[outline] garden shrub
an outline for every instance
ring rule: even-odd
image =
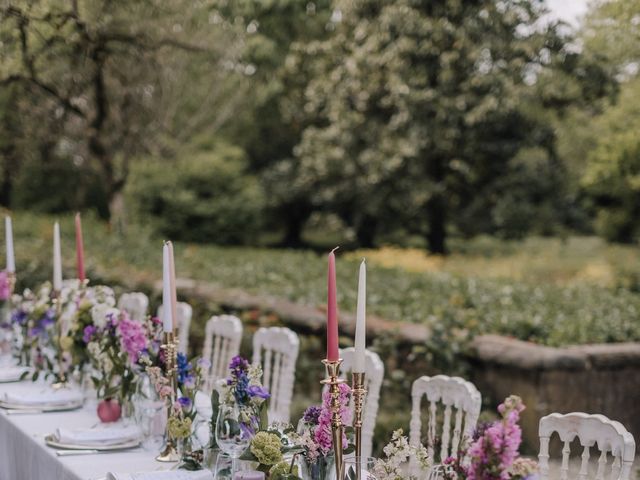
[[[150,223],[161,234],[171,239],[203,243],[232,244],[246,244],[252,241],[260,230],[265,197],[256,178],[246,172],[246,161],[240,149],[226,145],[218,146],[214,150],[189,153],[174,161],[154,159],[139,162],[133,169],[127,192],[128,204],[137,220]]]

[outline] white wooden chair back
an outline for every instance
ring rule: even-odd
[[[148,312],[149,300],[146,294],[139,292],[123,293],[118,300],[118,308],[127,312],[132,320],[139,322],[144,322]]]
[[[178,351],[186,354],[188,351],[189,337],[190,325],[193,313],[192,307],[187,302],[177,302],[177,314],[178,336]],[[162,318],[162,304],[158,307],[157,314],[158,318]]]
[[[560,480],[567,480],[569,476],[570,444],[577,437],[583,450],[581,456],[581,463],[578,478],[582,480],[589,478],[589,469],[590,449],[595,446],[600,451],[595,478],[599,480],[605,480],[605,470],[610,469],[609,480],[629,480],[635,454],[635,442],[633,437],[622,424],[599,414],[592,415],[579,412],[565,414],[553,413],[540,419],[539,426],[540,450],[539,457],[540,479],[545,480],[549,478],[549,445],[552,434],[556,431],[563,445]],[[608,454],[614,458],[608,466]]]
[[[278,422],[288,423],[290,419],[290,409],[292,398],[296,364],[299,348],[299,340],[297,336],[292,330],[282,327],[262,328],[257,330],[253,338],[253,363],[262,365],[263,372],[263,384],[269,391],[271,395],[269,402],[268,415],[269,423]]]
[[[451,456],[456,457],[459,449],[465,440],[471,437],[476,426],[481,407],[481,394],[473,384],[459,377],[451,377],[443,375],[438,375],[433,377],[423,376],[414,381],[412,388],[412,407],[410,427],[410,444],[415,446],[420,445],[422,434],[421,407],[422,396],[426,396],[429,404],[427,439],[427,448],[430,457],[435,461],[436,456],[435,445],[438,416],[438,404],[443,404],[444,410],[442,432],[440,436],[441,442],[439,456],[441,462]],[[451,418],[455,408],[453,432],[451,430]]]
[[[371,457],[373,437],[379,405],[380,392],[384,375],[384,365],[380,358],[376,353],[366,350],[365,355],[365,387],[367,392],[363,409],[362,440],[362,457]],[[350,373],[352,371],[355,353],[355,349],[351,347],[340,350],[340,355],[343,360],[341,371],[341,377],[345,379],[351,384]],[[353,412],[353,399],[350,406]]]
[[[214,389],[217,380],[228,377],[228,369],[231,359],[239,354],[243,328],[240,319],[234,316],[228,315],[222,315],[220,316],[213,316],[208,320],[205,330],[205,339],[202,358],[208,360],[210,364],[205,377],[205,391],[208,393]]]

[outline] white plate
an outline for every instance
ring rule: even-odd
[[[78,450],[85,450],[108,451],[121,450],[135,448],[140,445],[140,440],[127,441],[119,444],[105,445],[92,445],[70,444],[62,443],[58,442],[53,434],[50,434],[45,437],[45,442],[48,446],[59,449]]]
[[[32,370],[28,368],[17,368],[13,365],[8,367],[17,371],[10,375],[4,375],[0,374],[0,383],[10,383],[22,381],[21,377],[26,371],[27,375],[24,378],[25,380],[30,378],[33,374]],[[0,366],[0,371],[7,368],[6,367]]]
[[[24,410],[28,411],[30,410],[44,412],[52,412],[74,410],[83,407],[83,399],[79,399],[79,400],[62,404],[31,404],[27,405],[18,403],[14,403],[0,400],[0,408],[16,410]]]

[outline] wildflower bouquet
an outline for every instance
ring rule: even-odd
[[[230,373],[229,377],[218,382],[217,391],[220,402],[229,405],[234,405],[238,408],[240,415],[240,428],[244,430],[250,435],[254,435],[261,427],[266,428],[266,408],[270,393],[261,385],[262,370],[259,365],[250,365],[248,361],[240,356],[234,356],[229,365]]]
[[[427,450],[423,445],[415,446],[411,446],[406,436],[403,435],[402,429],[394,431],[390,443],[385,446],[383,450],[385,455],[385,459],[379,459],[375,461],[373,472],[377,480],[416,480],[423,477],[412,476],[407,473],[409,460],[415,458],[420,471],[424,473],[429,470],[431,463]]]
[[[498,408],[501,418],[493,423],[483,426],[477,431],[471,444],[467,450],[459,453],[458,457],[445,460],[443,467],[443,475],[446,480],[519,480],[534,476],[537,470],[537,465],[535,461],[519,457],[518,449],[521,443],[521,429],[518,423],[521,413],[525,407],[518,396],[511,395]]]
[[[173,392],[169,378],[165,375],[161,366],[151,364],[147,353],[145,351],[141,360],[142,364],[147,364],[146,370],[160,398],[165,401],[169,409],[169,421],[168,428],[171,438],[182,440],[192,436],[192,424],[197,412],[195,406],[195,397],[203,382],[203,370],[204,364],[203,360],[188,361],[185,354],[177,353],[177,394],[172,403],[172,396]],[[164,364],[164,356],[159,356],[160,361]]]
[[[149,340],[145,325],[130,318],[126,311],[121,311],[111,307],[100,306],[92,312],[93,324],[86,326],[83,330],[83,341],[86,345],[89,361],[97,374],[91,377],[97,392],[98,398],[108,399],[117,398],[120,403],[128,403],[135,390],[135,383],[138,375],[142,370],[139,361],[144,351],[148,348]]]
[[[333,445],[331,419],[331,393],[327,390],[323,394],[321,406],[310,406],[304,413],[298,425],[298,436],[296,442],[304,449],[302,454],[308,465],[314,465],[320,462],[325,464],[328,457],[333,455]],[[349,443],[347,435],[354,430],[349,426],[352,422],[352,417],[349,405],[351,394],[351,389],[345,382],[339,385],[340,391],[340,412],[342,424],[346,426],[343,436],[344,453],[351,453],[354,449],[354,445]]]
[[[46,282],[34,291],[27,289],[20,295],[16,295],[14,301],[15,306],[11,313],[11,320],[20,364],[35,367],[33,379],[37,379],[41,371],[52,372],[58,345],[56,323],[59,311],[52,298],[51,283]],[[64,355],[62,360],[71,362],[68,355]],[[64,302],[65,298],[61,296],[60,301]]]
[[[84,365],[90,363],[90,357],[87,350],[87,343],[86,338],[90,338],[94,333],[106,326],[108,314],[113,314],[117,316],[118,312],[115,308],[116,301],[113,289],[102,285],[89,288],[79,288],[74,297],[67,305],[64,315],[69,318],[69,326],[63,342],[71,346],[71,352],[74,365],[82,371]]]

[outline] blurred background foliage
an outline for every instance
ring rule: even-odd
[[[425,248],[434,253],[447,253],[450,241],[486,234],[508,239],[537,235],[597,234],[612,242],[635,242],[639,236],[634,220],[640,205],[640,163],[639,26],[640,0],[600,0],[593,3],[577,29],[545,16],[544,1],[380,0],[237,0],[161,1],[11,0],[0,6],[0,125],[0,203],[7,209],[28,209],[48,213],[90,209],[119,229],[141,221],[167,237],[194,242],[324,247],[333,242],[368,248],[390,243]]]

